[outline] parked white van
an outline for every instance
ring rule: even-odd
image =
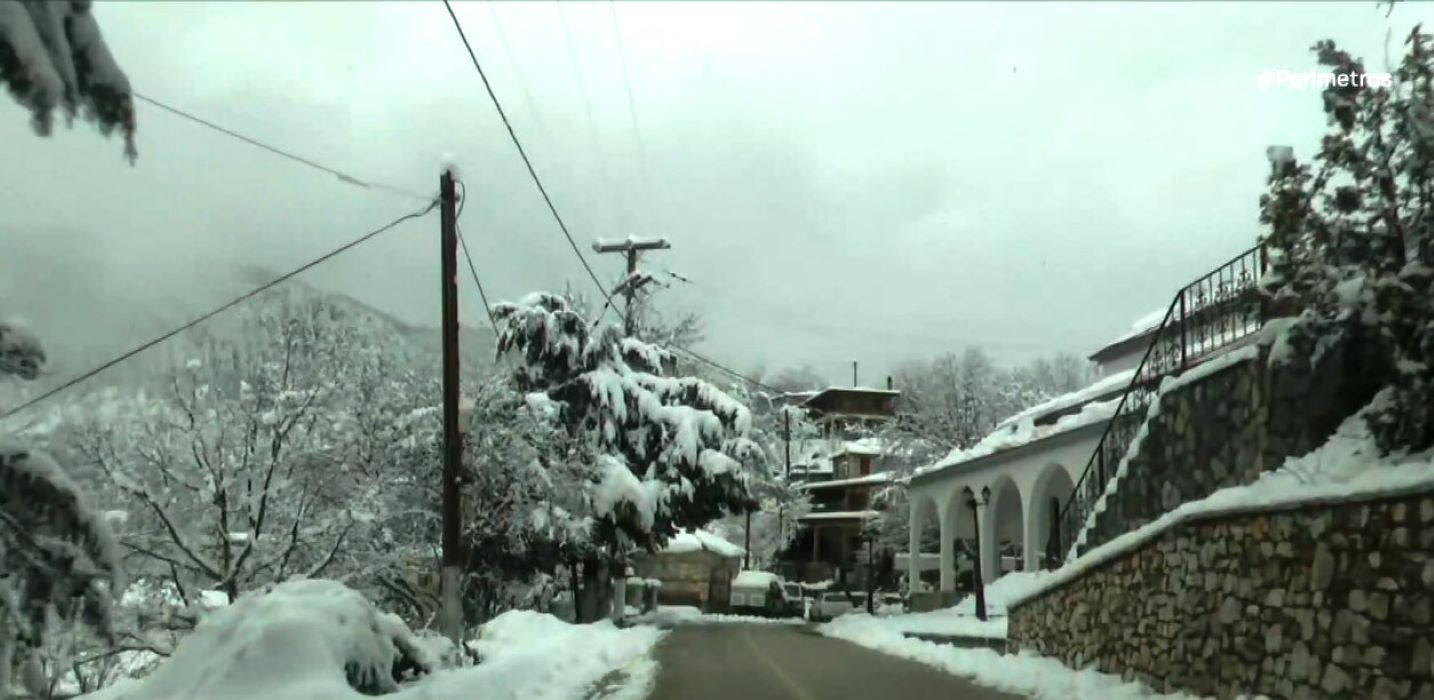
[[[730,606],[733,613],[759,615],[780,615],[787,609],[787,596],[780,576],[772,572],[749,570],[739,572],[731,585]]]

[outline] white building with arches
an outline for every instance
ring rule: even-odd
[[[956,450],[940,461],[919,469],[909,478],[910,540],[907,555],[898,561],[907,569],[907,582],[916,608],[940,606],[957,591],[956,572],[970,567],[957,560],[957,549],[980,551],[982,579],[988,584],[1011,569],[1037,570],[1055,553],[1046,551],[1061,507],[1069,499],[1162,319],[1156,315],[1139,320],[1131,331],[1090,356],[1099,378],[1089,386],[1040,404],[1002,421],[994,431],[971,449]],[[939,554],[920,549],[930,527],[939,532]],[[935,578],[930,582],[940,594],[917,603],[925,578]]]

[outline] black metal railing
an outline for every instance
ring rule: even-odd
[[[1046,547],[1046,559],[1057,567],[1070,555],[1097,501],[1103,496],[1117,473],[1144,421],[1162,378],[1182,372],[1201,360],[1255,334],[1263,324],[1263,303],[1257,287],[1266,265],[1263,247],[1258,244],[1176,293],[1111,418],[1070,497],[1057,518]]]

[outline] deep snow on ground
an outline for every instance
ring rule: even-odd
[[[891,618],[875,618],[864,615],[849,615],[817,628],[824,635],[845,640],[874,650],[920,662],[953,674],[969,677],[978,683],[1006,692],[1025,695],[1038,700],[1131,700],[1157,698],[1173,700],[1193,700],[1193,696],[1181,694],[1167,695],[1158,694],[1137,683],[1123,681],[1118,677],[1088,669],[1075,672],[1057,661],[1032,654],[1004,655],[988,649],[967,649],[907,638],[898,627],[893,627]]]
[[[484,625],[480,639],[470,644],[480,653],[481,663],[475,667],[441,672],[413,686],[403,700],[459,700],[469,698],[488,700],[573,699],[583,698],[596,683],[615,671],[624,671],[624,685],[640,685],[650,682],[653,670],[648,654],[665,633],[655,628],[643,626],[621,629],[606,621],[583,625],[568,624],[550,615],[528,611],[509,611]]]
[[[181,642],[174,655],[147,678],[125,682],[83,697],[92,700],[357,700],[369,697],[353,689],[348,679],[360,675],[381,689],[387,682],[400,648],[408,648],[432,664],[431,646],[416,639],[398,618],[381,612],[361,595],[334,581],[308,580],[283,583],[268,593],[245,595],[229,607],[214,612]],[[480,638],[470,644],[482,656],[480,665],[434,673],[385,696],[397,700],[533,699],[544,700],[581,700],[603,678],[624,669],[629,683],[650,682],[653,669],[648,654],[664,633],[652,627],[619,629],[610,622],[574,626],[545,614],[514,610],[483,625]]]

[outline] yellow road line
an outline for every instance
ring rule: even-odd
[[[742,629],[742,636],[747,645],[759,662],[769,670],[791,694],[795,700],[817,700],[814,696],[809,693],[781,667],[764,654],[760,650],[753,641],[749,631]]]

